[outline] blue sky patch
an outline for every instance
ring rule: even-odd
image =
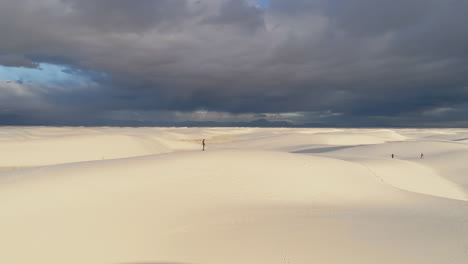
[[[33,68],[11,67],[0,66],[0,80],[9,80],[24,83],[34,83],[52,85],[82,85],[90,82],[91,73],[89,75],[85,72],[73,69],[67,66],[45,63],[41,63],[38,68]]]

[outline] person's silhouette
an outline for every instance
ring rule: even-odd
[[[420,159],[423,159],[424,158],[424,154],[422,153],[421,152]]]
[[[205,151],[205,139],[202,140],[203,151]]]
[[[393,159],[395,155],[393,154],[391,155],[392,159]]]

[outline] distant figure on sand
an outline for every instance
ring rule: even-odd
[[[424,154],[422,153],[421,152],[420,159],[423,159],[424,158]]]
[[[205,151],[205,139],[202,140],[203,151]]]
[[[391,154],[392,159],[393,159],[395,155],[393,154]]]

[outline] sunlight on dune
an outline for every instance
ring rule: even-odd
[[[339,129],[183,128],[7,128],[0,128],[0,235],[0,263],[94,264],[111,263],[157,264],[170,263],[231,264],[246,263],[370,263],[464,263],[468,261],[468,192],[466,175],[468,168],[464,161],[468,156],[468,144],[459,139],[468,138],[468,130],[437,130]],[[201,139],[207,139],[206,152],[201,151]]]

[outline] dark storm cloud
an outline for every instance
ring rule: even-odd
[[[282,13],[294,14],[298,14],[302,13],[305,14],[309,14],[315,10],[322,9],[327,6],[327,2],[322,0],[294,0],[290,1],[274,0],[270,0],[270,6],[274,11]]]
[[[343,0],[332,0],[327,3],[326,10],[328,15],[333,22],[350,34],[363,35],[378,35],[393,31],[403,30],[422,22],[433,8],[440,8],[436,3],[441,1],[428,0],[392,1],[358,0],[349,1]]]
[[[69,74],[89,76],[90,82],[86,87],[41,85],[0,82],[0,124],[16,118],[23,123],[97,124],[110,117],[120,120],[140,116],[142,122],[169,120],[178,115],[190,120],[190,113],[202,110],[221,113],[209,117],[217,119],[225,117],[238,121],[235,117],[254,118],[264,114],[301,112],[303,117],[293,121],[366,126],[379,125],[462,125],[468,104],[468,36],[466,28],[468,5],[464,0],[404,0],[386,1],[364,0],[272,0],[269,9],[257,8],[254,0],[99,0],[0,0],[0,66],[33,68],[44,62],[67,65]]]
[[[33,68],[37,68],[38,64],[33,62],[22,55],[10,54],[4,55],[0,54],[0,65],[6,66],[9,67],[18,67]]]
[[[233,0],[228,0],[222,3],[220,10],[218,14],[211,18],[206,19],[205,22],[209,24],[220,25],[236,26],[243,30],[250,32],[254,32],[258,29],[264,29],[265,25],[263,16],[263,12],[254,6],[249,4],[245,1]]]
[[[186,0],[134,0],[130,1],[126,0],[62,0],[69,8],[68,18],[78,24],[82,23],[90,28],[110,32],[117,32],[140,33],[154,28],[159,25],[169,26],[173,23],[177,23],[180,18],[186,15]]]

